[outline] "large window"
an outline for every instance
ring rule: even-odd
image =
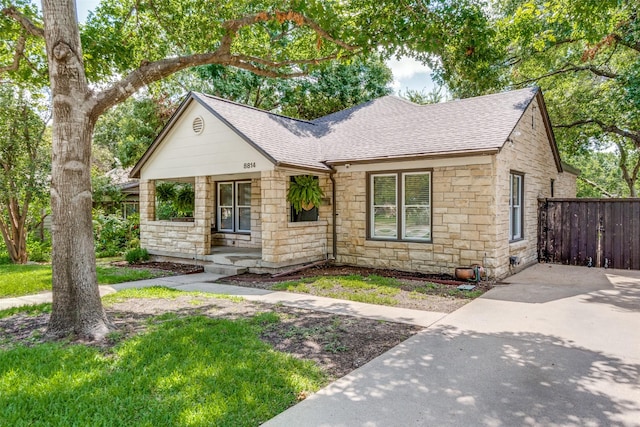
[[[510,241],[518,240],[523,238],[523,182],[524,178],[522,174],[512,172],[510,175],[510,234]]]
[[[236,182],[224,182],[218,183],[217,192],[217,227],[218,231],[247,233],[251,230],[251,181],[238,181]]]
[[[431,241],[431,172],[395,172],[370,175],[370,237],[376,239]]]

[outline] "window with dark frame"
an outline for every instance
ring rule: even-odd
[[[513,172],[510,175],[510,195],[509,218],[510,218],[509,237],[510,241],[514,241],[523,239],[523,214],[523,188],[524,174]]]
[[[420,171],[418,172],[394,172],[369,174],[369,239],[383,239],[431,242],[431,171]]]
[[[217,185],[217,197],[216,222],[217,230],[222,232],[239,233],[249,233],[251,230],[251,181],[232,181],[230,182],[219,182]]]

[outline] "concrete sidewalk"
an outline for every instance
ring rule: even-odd
[[[157,286],[162,286],[185,291],[198,291],[226,295],[238,296],[247,300],[307,309],[339,314],[427,327],[444,317],[446,313],[417,310],[383,306],[287,292],[279,292],[253,288],[219,284],[213,282],[225,276],[211,273],[200,273],[188,275],[172,276],[124,283],[108,286],[100,286],[101,296],[124,289]],[[18,306],[51,302],[52,296],[51,292],[15,298],[0,299],[0,310]]]
[[[317,426],[619,426],[640,427],[640,272],[592,269],[541,264],[509,278],[510,285],[497,287],[384,354],[332,384],[264,424],[269,427],[298,425]]]

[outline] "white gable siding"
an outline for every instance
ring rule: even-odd
[[[145,180],[228,174],[249,173],[273,169],[275,165],[221,121],[196,101],[192,101],[177,120],[174,125],[164,137],[162,142],[141,170],[141,179]],[[204,128],[201,134],[195,134],[192,128],[193,119],[199,115],[204,121]]]

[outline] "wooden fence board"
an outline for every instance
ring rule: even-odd
[[[640,270],[640,199],[544,199],[539,201],[538,256],[540,261],[576,265],[592,265],[598,267],[604,267]]]

